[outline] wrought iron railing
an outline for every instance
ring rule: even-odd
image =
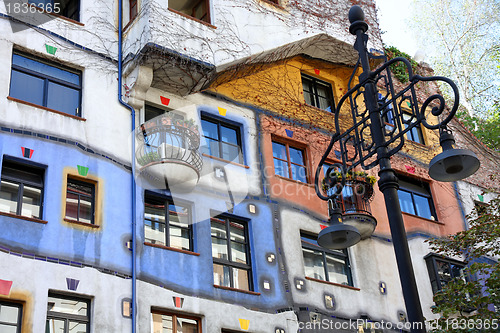
[[[200,136],[197,127],[188,125],[182,121],[159,119],[149,121],[141,125],[136,131],[137,144],[136,155],[136,160],[141,167],[146,167],[158,163],[172,162],[177,163],[186,163],[196,170],[199,174],[202,168],[203,162],[199,149],[200,141]]]
[[[354,179],[352,180],[347,180],[342,190],[341,195],[335,197],[342,211],[342,214],[353,214],[362,213],[366,214],[371,215],[370,203],[373,196],[373,185],[363,181]],[[326,193],[331,196],[330,190]]]

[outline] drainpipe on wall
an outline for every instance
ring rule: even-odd
[[[132,133],[131,145],[132,153],[131,165],[132,171],[131,177],[132,195],[132,272],[132,300],[131,309],[132,329],[132,333],[136,333],[136,215],[136,184],[134,179],[135,169],[135,137]],[[124,101],[123,102],[122,95],[123,52],[122,47],[123,32],[122,28],[123,22],[123,7],[122,0],[118,0],[118,5],[118,102],[131,111],[131,128],[133,133],[135,129],[135,109]]]
[[[458,203],[461,214],[463,219],[464,225],[464,230],[469,230],[468,223],[464,209],[460,193],[458,187],[457,182],[453,182],[453,186],[456,198],[457,198]]]

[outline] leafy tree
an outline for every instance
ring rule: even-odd
[[[493,150],[500,151],[500,105],[496,105],[495,109],[492,111],[485,117],[470,116],[470,115],[463,111],[457,112],[457,116],[472,133],[482,142]]]
[[[490,201],[489,205],[475,208],[467,217],[469,224],[469,229],[444,238],[429,240],[432,251],[447,257],[463,257],[467,266],[464,271],[469,278],[468,281],[458,277],[452,280],[434,295],[434,301],[436,305],[432,308],[432,312],[441,314],[439,320],[440,328],[433,327],[433,332],[498,332],[498,328],[491,324],[496,322],[500,326],[500,313],[495,311],[494,306],[500,311],[500,266],[493,260],[484,260],[484,258],[500,258],[500,197]],[[451,323],[476,323],[468,327],[452,326]],[[485,325],[479,330],[480,324]],[[485,327],[487,322],[491,326]]]

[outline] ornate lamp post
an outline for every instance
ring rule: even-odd
[[[390,164],[390,157],[399,151],[404,144],[406,134],[418,125],[440,132],[440,143],[444,151],[431,160],[429,171],[430,176],[439,181],[455,181],[469,176],[479,169],[479,161],[472,151],[453,148],[454,138],[446,126],[453,117],[459,105],[459,96],[457,87],[450,79],[438,76],[424,77],[413,74],[411,64],[407,59],[399,57],[386,62],[375,70],[370,70],[369,59],[381,59],[386,60],[385,56],[375,56],[367,52],[368,26],[364,19],[364,14],[360,6],[354,6],[349,10],[350,33],[357,36],[354,48],[359,52],[359,59],[349,81],[348,91],[339,101],[335,114],[335,122],[336,132],[320,162],[316,174],[315,186],[317,195],[322,199],[329,201],[330,225],[319,234],[318,242],[321,246],[329,248],[345,248],[357,243],[361,237],[355,227],[341,223],[342,215],[339,209],[337,197],[341,194],[347,170],[359,166],[367,170],[379,165],[379,187],[384,196],[406,309],[412,332],[425,332],[425,321],[422,311],[408,245],[398,194],[398,179]],[[449,113],[445,113],[445,99],[440,95],[432,95],[419,107],[414,85],[423,81],[441,81],[449,85],[454,93],[453,105]],[[327,172],[331,184],[334,170],[342,169],[342,181],[333,180],[335,187],[328,197],[320,191],[319,177],[323,164],[336,143],[340,148],[342,163],[330,166]],[[397,62],[402,62],[407,68],[409,75],[409,84],[399,91],[395,91],[388,67]],[[348,98],[350,103],[352,126],[346,130],[341,130],[339,122],[340,111],[343,104]],[[402,102],[412,111],[411,115],[404,117],[401,108]],[[359,83],[352,86],[358,66],[364,71],[359,75]],[[376,87],[383,86],[380,94]],[[385,123],[390,118],[390,127]]]

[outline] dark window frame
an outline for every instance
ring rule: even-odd
[[[96,225],[95,213],[96,209],[97,182],[93,181],[86,180],[72,176],[73,175],[68,175],[66,185],[65,210],[65,215],[64,219],[67,221],[72,222],[82,223]],[[80,221],[80,196],[89,197],[91,198],[91,222]],[[78,195],[77,218],[76,220],[72,218],[67,216],[67,209],[68,191],[74,194]],[[76,191],[69,190],[69,184],[70,180],[76,185],[91,186],[91,194],[89,195],[77,193]]]
[[[82,79],[83,75],[81,71],[41,58],[22,52],[14,50],[12,57],[17,56],[49,66],[79,76],[79,84],[75,84],[53,76],[33,70],[29,68],[14,64],[13,59],[11,66],[11,74],[9,86],[9,96],[19,100],[24,100],[11,95],[12,91],[12,83],[13,85],[12,74],[15,71],[43,80],[43,89],[42,93],[43,97],[42,105],[39,106],[52,110],[73,116],[81,117],[82,113],[82,95],[83,91],[82,86]],[[73,89],[79,91],[78,105],[77,110],[73,113],[47,108],[48,90],[49,82],[52,82],[64,87]],[[26,101],[25,102],[37,105],[39,104]]]
[[[402,212],[413,215],[419,217],[429,219],[426,217],[418,215],[418,211],[415,196],[423,197],[427,199],[431,216],[434,217],[434,221],[438,221],[437,213],[435,208],[434,201],[430,187],[429,183],[415,178],[407,177],[403,175],[398,174],[399,186],[398,192],[404,192],[410,194],[412,200],[413,210],[415,212],[405,212],[401,206]],[[408,187],[418,187],[422,190],[420,193]],[[405,183],[409,184],[410,186],[405,187]],[[402,197],[398,195],[400,201]],[[428,193],[421,193],[426,192]]]
[[[23,312],[23,304],[15,302],[11,302],[4,300],[0,300],[0,307],[4,306],[14,308],[18,308],[18,315],[17,322],[15,325],[11,323],[7,322],[4,322],[0,321],[0,325],[10,326],[12,327],[16,327],[16,333],[21,333],[22,326]]]
[[[1,186],[1,181],[6,180],[18,184],[19,188],[16,202],[17,202],[16,212],[15,215],[21,217],[27,217],[22,214],[22,206],[24,186],[27,185],[41,190],[40,196],[39,213],[39,217],[29,217],[27,218],[43,219],[43,213],[45,181],[45,174],[46,166],[31,162],[27,164],[25,161],[15,158],[4,156],[1,169],[0,180],[0,188]],[[15,172],[29,173],[40,177],[40,183],[24,179],[18,175],[5,175],[4,168],[7,163],[7,167]]]
[[[469,282],[469,278],[463,271],[467,265],[465,263],[449,258],[444,257],[433,253],[430,253],[424,257],[427,267],[432,288],[433,294],[443,289],[443,283],[445,286],[447,282],[443,282],[441,278],[440,277],[437,262],[450,265],[450,270],[449,268],[450,275],[450,279],[458,278],[462,278]],[[462,271],[459,275],[455,275],[453,270],[451,269],[452,265],[458,267]]]
[[[213,263],[223,266],[228,267],[230,272],[229,276],[230,284],[230,288],[240,289],[235,287],[233,276],[233,268],[245,270],[247,273],[249,291],[254,291],[251,257],[250,241],[249,234],[249,221],[245,219],[232,216],[228,214],[220,214],[210,219],[211,224],[218,219],[224,220],[225,224],[226,238],[211,235],[211,243],[213,247],[213,238],[227,240],[227,251],[228,259],[217,258],[212,255]],[[230,260],[232,256],[231,247],[232,242],[245,245],[245,254],[247,263],[245,264]],[[244,243],[237,241],[231,240],[230,227],[232,222],[243,225],[245,229],[244,232],[245,241]],[[214,281],[214,285],[219,285]],[[226,287],[225,285],[220,287]]]
[[[78,296],[49,292],[48,296],[53,298],[71,300],[86,303],[87,305],[87,315],[85,316],[47,310],[46,325],[47,325],[49,319],[61,320],[65,322],[64,327],[65,325],[64,333],[69,332],[68,328],[68,324],[70,320],[74,322],[85,324],[87,333],[91,333],[91,326],[90,328],[91,320],[91,299]]]
[[[219,153],[218,156],[214,155],[210,152],[208,155],[225,160],[222,156],[222,145],[225,144],[238,148],[239,154],[238,161],[241,165],[245,163],[244,155],[244,149],[243,145],[241,125],[223,120],[216,117],[206,115],[205,113],[202,113],[200,118],[201,120],[202,133],[201,134],[206,141],[210,142],[212,139],[205,136],[203,132],[203,122],[205,121],[217,125],[218,139],[218,149]],[[221,136],[221,126],[231,130],[235,130],[237,141],[237,145],[231,144],[233,143],[223,142]]]
[[[136,18],[138,14],[138,0],[129,0],[129,20],[130,22]]]
[[[145,191],[144,200],[144,208],[146,205],[146,198],[153,200],[163,201],[165,206],[165,222],[155,221],[151,221],[159,224],[164,224],[165,236],[165,247],[172,247],[170,243],[170,214],[166,211],[169,209],[169,205],[171,204],[175,205],[173,198],[171,196],[167,196],[152,192],[153,191]],[[187,230],[189,237],[189,249],[180,249],[187,251],[194,251],[194,232],[192,222],[192,208],[189,204],[182,202],[181,204],[188,209],[188,219],[189,219],[187,228],[181,227],[175,227],[183,230]],[[144,213],[144,221],[149,220]],[[150,241],[146,241],[152,244],[157,244]],[[146,227],[146,223],[144,222],[144,227]]]
[[[349,256],[347,249],[340,250],[336,251],[327,249],[316,245],[312,243],[307,243],[306,239],[313,240],[317,239],[317,235],[301,231],[300,233],[301,241],[301,249],[306,249],[316,251],[322,253],[323,265],[325,276],[325,280],[314,278],[315,279],[333,283],[340,284],[338,282],[330,281],[328,273],[327,265],[326,254],[328,254],[336,258],[336,259],[343,260],[346,268],[347,273],[348,286],[354,287],[352,275],[352,271],[350,263]]]
[[[304,97],[307,93],[310,98],[312,104],[306,103],[307,104],[320,109],[320,99],[324,99],[330,107],[329,111],[326,109],[321,109],[334,114],[335,110],[335,100],[333,94],[333,88],[332,84],[328,82],[314,77],[303,73],[301,73],[301,78],[303,89]],[[326,97],[320,96],[318,90],[318,86],[322,86],[326,89],[327,95]],[[306,83],[309,89],[307,91],[303,88]],[[305,97],[303,98],[307,101]]]
[[[425,145],[425,141],[422,129],[420,124],[418,124],[409,131],[406,134],[406,138],[411,141],[417,143]],[[406,129],[411,122],[410,119],[415,118],[414,116],[411,112],[404,109],[402,109],[403,121],[403,125]]]
[[[275,168],[274,163],[274,159],[287,163],[288,177],[277,174],[275,169],[275,175],[292,180],[303,183],[308,184],[310,181],[307,151],[307,147],[301,144],[296,144],[295,142],[291,143],[287,140],[283,140],[279,138],[272,137],[272,143],[280,144],[285,146],[287,157],[287,161],[280,158],[273,156],[273,168]],[[305,182],[292,178],[292,164],[301,167],[305,167]],[[290,152],[290,148],[297,150],[302,152],[303,159],[303,163],[305,163],[301,165],[296,163],[291,162]],[[274,150],[273,153],[274,156]]]
[[[153,308],[152,310],[151,308],[151,315],[156,314],[163,316],[168,316],[172,317],[172,325],[173,323],[172,330],[173,332],[177,332],[177,318],[182,318],[196,321],[198,326],[197,331],[197,333],[202,333],[202,321],[200,317],[198,317],[191,315],[180,313],[175,313]],[[153,327],[150,328],[153,329]]]
[[[66,6],[62,6],[63,1],[59,0],[28,0],[28,3],[35,6],[39,6],[45,9],[49,13],[58,15],[77,22],[80,22],[80,11],[81,13],[80,4],[80,0],[69,0],[63,2],[66,2]],[[75,1],[77,1],[77,7],[73,12],[69,12],[70,8],[68,4]],[[54,7],[54,3],[59,3],[59,12]],[[52,6],[51,8],[46,5],[50,3]]]

